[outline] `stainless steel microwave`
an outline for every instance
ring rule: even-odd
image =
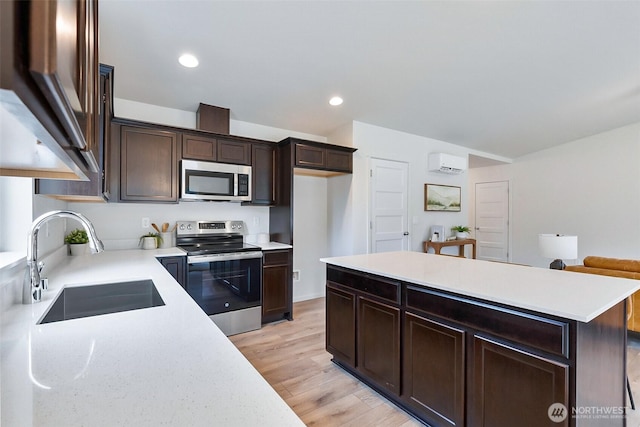
[[[238,165],[188,160],[181,160],[181,200],[226,201],[251,201],[251,166]]]

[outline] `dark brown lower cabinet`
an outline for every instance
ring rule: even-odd
[[[327,351],[333,355],[334,359],[353,368],[356,366],[356,297],[353,293],[343,291],[327,285],[326,294],[326,345]]]
[[[292,251],[288,249],[286,250],[272,250],[263,252],[262,304],[262,323],[266,323],[284,319],[292,320],[292,270],[291,265]]]
[[[513,346],[498,342],[479,336],[474,336],[474,351],[473,370],[475,379],[473,391],[476,402],[472,425],[483,426],[504,426],[513,425],[514,420],[518,420],[517,425],[522,427],[555,426],[568,425],[568,418],[558,424],[549,418],[548,409],[553,403],[560,403],[569,409],[569,364],[555,361],[527,352]]]
[[[587,323],[495,304],[370,274],[329,265],[327,269],[326,348],[335,362],[429,426],[501,427],[522,426],[624,426],[626,421],[621,415],[625,405],[626,351],[626,305],[622,301]],[[574,416],[575,411],[593,410],[608,411],[604,416]],[[548,414],[554,403],[561,408],[565,417],[553,418]]]
[[[381,386],[397,396],[400,392],[400,309],[392,306],[374,301],[364,297],[358,297],[358,324],[356,341],[357,345],[357,369]]]
[[[186,274],[187,267],[186,260],[186,256],[175,256],[173,257],[161,257],[157,259],[182,287],[186,286]]]
[[[466,333],[463,329],[410,313],[404,313],[404,373],[403,400],[426,420],[436,425],[449,426],[464,426],[465,406],[465,347]]]

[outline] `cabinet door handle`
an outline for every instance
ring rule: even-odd
[[[403,235],[407,236],[408,234],[409,236],[409,232],[404,232]]]

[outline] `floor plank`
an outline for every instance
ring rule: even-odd
[[[361,382],[332,363],[331,356],[325,349],[325,303],[323,298],[294,303],[294,322],[287,321],[266,325],[262,329],[228,337],[302,420],[307,426],[370,426],[403,427],[418,426],[422,424]]]

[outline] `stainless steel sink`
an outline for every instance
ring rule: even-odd
[[[93,316],[165,305],[152,280],[142,280],[111,283],[95,285],[67,287],[63,289],[39,324],[47,323]]]

